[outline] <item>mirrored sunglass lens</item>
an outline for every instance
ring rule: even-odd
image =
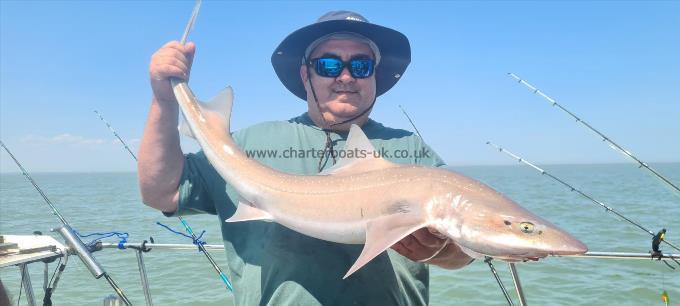
[[[331,58],[323,58],[317,60],[317,71],[318,75],[335,77],[340,74],[343,68],[343,64],[340,60]]]
[[[366,59],[358,59],[356,60],[352,60],[351,63],[351,70],[352,74],[354,77],[363,78],[369,77],[372,73],[373,69],[373,65],[372,60]]]

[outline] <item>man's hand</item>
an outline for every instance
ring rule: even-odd
[[[157,102],[164,104],[176,104],[175,97],[171,87],[170,80],[171,77],[185,81],[189,81],[189,75],[195,51],[195,46],[192,42],[182,46],[178,41],[170,41],[158,50],[152,55],[149,70],[150,81],[154,96]]]
[[[398,253],[414,261],[424,261],[426,263],[433,264],[448,269],[458,269],[463,267],[470,263],[473,259],[463,252],[456,244],[436,233],[436,231],[426,228],[422,228],[401,240],[391,247]]]

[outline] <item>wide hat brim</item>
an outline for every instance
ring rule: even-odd
[[[300,70],[304,53],[307,47],[315,40],[327,34],[338,32],[352,32],[357,33],[373,41],[378,47],[381,57],[375,72],[376,80],[376,96],[380,96],[394,86],[402,76],[410,62],[411,58],[410,44],[406,36],[399,32],[392,29],[362,21],[348,20],[331,20],[318,22],[295,31],[285,38],[275,50],[271,58],[271,62],[278,77],[288,90],[303,100],[307,101],[307,94],[301,79]]]

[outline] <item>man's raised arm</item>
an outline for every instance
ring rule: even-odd
[[[166,44],[152,55],[149,68],[149,73],[153,96],[149,113],[140,145],[138,164],[138,173],[140,189],[143,202],[147,205],[165,212],[173,212],[177,210],[179,194],[178,187],[184,164],[184,157],[180,145],[179,134],[177,129],[179,108],[170,83],[170,77],[188,81],[191,66],[196,46],[192,43],[183,46],[175,40]]]

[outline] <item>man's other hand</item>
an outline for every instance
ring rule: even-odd
[[[470,263],[473,259],[463,252],[459,246],[439,234],[434,230],[426,228],[422,228],[401,240],[391,247],[400,254],[414,261],[421,261],[430,264],[436,265],[446,269],[458,269],[463,267]]]

